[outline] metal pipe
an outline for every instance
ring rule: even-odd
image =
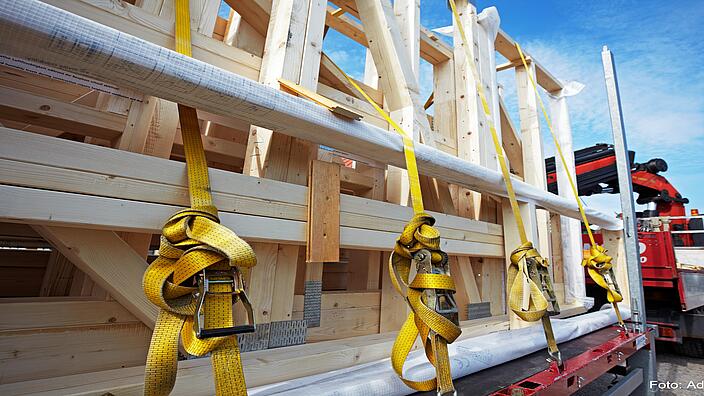
[[[0,52],[51,66],[74,74],[86,76],[221,115],[234,117],[268,129],[400,167],[405,167],[401,138],[395,134],[363,122],[342,118],[315,104],[195,59],[186,57],[177,53],[36,0],[5,0],[0,2]],[[499,173],[418,143],[416,153],[421,173],[477,191],[506,196],[505,186]],[[552,212],[575,218],[580,216],[575,203],[517,180],[514,185],[519,200],[535,204]],[[590,221],[607,229],[621,229],[621,221],[597,210],[587,210]]]

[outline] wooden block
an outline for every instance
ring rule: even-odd
[[[306,258],[307,262],[339,262],[340,236],[340,185],[339,180],[340,168],[338,164],[324,162],[315,160],[311,163],[309,192],[307,254]]]

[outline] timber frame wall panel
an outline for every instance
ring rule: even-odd
[[[262,385],[384,358],[407,314],[406,303],[391,286],[387,265],[389,252],[412,213],[398,137],[385,120],[351,86],[322,48],[329,28],[366,47],[363,89],[418,141],[417,149],[425,204],[434,216],[455,277],[461,321],[467,320],[468,305],[489,302],[493,317],[462,322],[463,338],[524,325],[506,312],[505,259],[518,244],[513,217],[508,209],[488,129],[458,37],[451,44],[420,24],[420,0],[402,0],[316,0],[225,0],[232,8],[227,18],[218,17],[221,0],[191,0],[193,58],[243,78],[240,86],[268,99],[220,109],[203,101],[198,111],[214,198],[222,223],[253,244],[260,263],[246,276],[258,323],[304,319],[306,282],[321,282],[319,326],[307,328],[307,345],[244,353],[248,386]],[[44,262],[23,260],[13,251],[9,266],[35,275],[20,298],[1,298],[0,343],[24,355],[0,354],[0,390],[1,394],[140,391],[144,358],[157,310],[141,294],[141,276],[166,218],[188,204],[187,180],[174,100],[188,99],[168,90],[140,92],[138,81],[115,88],[127,98],[94,86],[84,86],[0,64],[0,222],[0,245],[53,250],[32,252]],[[563,84],[529,54],[529,70],[523,70],[512,38],[499,28],[498,13],[492,8],[480,12],[467,0],[457,0],[507,157],[514,173],[529,233],[544,255],[560,260],[567,245],[550,233],[548,213],[537,206],[550,207],[554,225],[575,216],[576,205],[546,192],[542,148],[535,98],[526,78],[530,72],[547,93],[560,94]],[[46,3],[165,48],[174,48],[173,0],[40,0]],[[315,103],[278,92],[281,77],[361,114],[362,121],[342,120]],[[176,394],[209,390],[212,382],[208,360],[181,361]],[[514,118],[503,103],[495,74],[506,69],[516,73],[520,111]],[[314,242],[309,226],[338,215],[339,247]],[[308,175],[312,163],[334,170],[325,184],[333,188],[322,196]],[[432,98],[420,98],[420,59],[433,66]],[[568,263],[558,262],[553,273],[561,304],[567,284]],[[617,232],[606,232],[606,242],[615,253],[623,243]],[[614,229],[619,223],[592,210],[594,220]],[[304,250],[307,242],[326,250],[322,256]],[[565,101],[559,111],[570,134]],[[308,207],[325,212],[311,221]],[[83,361],[72,366],[71,347]],[[326,198],[326,205],[308,201],[309,196]],[[77,279],[75,288],[66,285],[67,275]],[[625,285],[625,271],[617,270],[618,281]],[[510,62],[496,66],[497,53]],[[579,311],[581,299],[565,308]],[[46,362],[31,356],[52,353]]]

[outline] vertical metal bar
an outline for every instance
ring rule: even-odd
[[[630,291],[632,319],[639,331],[645,331],[645,312],[639,250],[631,174],[631,166],[628,156],[628,150],[622,114],[620,97],[612,53],[605,45],[602,52],[602,59],[614,141],[614,146],[617,168],[624,227],[626,260]]]
[[[602,58],[614,143],[624,227],[624,238],[627,269],[631,303],[631,317],[636,331],[644,332],[646,328],[646,321],[643,286],[640,259],[631,174],[631,168],[629,159],[618,84],[615,69],[613,55],[605,45],[602,52]],[[653,388],[649,384],[657,379],[654,337],[656,329],[647,335],[651,340],[650,349],[642,350],[629,359],[629,365],[634,368],[639,367],[643,369],[644,381],[632,394],[637,395],[649,395],[657,393],[657,387]]]

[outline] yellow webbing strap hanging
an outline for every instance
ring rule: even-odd
[[[200,329],[198,316],[202,314],[202,328],[209,329],[233,328],[232,306],[234,299],[245,297],[239,268],[252,268],[257,262],[252,248],[232,231],[219,224],[217,210],[212,203],[206,158],[203,149],[196,110],[179,104],[178,108],[187,167],[191,208],[180,211],[172,216],[163,228],[158,257],[146,270],[143,282],[144,291],[150,301],[161,308],[153,333],[146,364],[144,395],[168,395],[173,388],[177,373],[179,335],[186,352],[200,357],[210,352],[217,395],[247,395],[237,339],[234,335],[199,339],[193,327]],[[188,0],[176,0],[176,48],[178,52],[190,56],[190,21]],[[205,270],[210,271],[210,283],[205,291],[191,286],[193,276],[205,276]],[[203,306],[197,304],[194,293],[199,293]]]
[[[481,80],[470,50],[470,44],[468,40],[454,0],[448,0],[459,33],[463,44],[466,59],[473,76],[477,92],[480,98],[484,115],[489,128],[502,173],[511,207],[514,215],[521,243],[519,247],[513,251],[510,257],[510,264],[508,272],[509,296],[509,307],[520,318],[527,321],[542,321],[550,355],[561,365],[561,358],[547,312],[549,303],[539,285],[544,284],[548,285],[548,290],[551,291],[551,282],[547,274],[548,262],[539,253],[528,239],[525,228],[505,157],[496,130]]]
[[[376,110],[393,128],[402,137],[414,216],[406,226],[397,241],[390,258],[388,268],[392,282],[398,293],[406,298],[411,310],[396,339],[391,352],[392,367],[403,382],[416,391],[430,391],[436,389],[439,395],[455,394],[450,368],[447,344],[452,342],[462,333],[458,324],[437,312],[436,306],[439,302],[434,300],[438,294],[446,296],[445,302],[452,299],[450,293],[454,293],[455,286],[449,272],[446,254],[440,250],[440,235],[437,229],[433,227],[435,219],[424,211],[413,139],[350,77],[336,65],[337,69],[347,80]],[[403,366],[419,334],[423,342],[427,358],[436,367],[436,378],[420,381],[409,380],[403,376]],[[409,285],[409,279],[412,265],[422,255],[426,255],[427,265],[445,269],[443,274],[418,272]]]
[[[587,231],[591,246],[589,255],[583,259],[582,266],[586,267],[590,276],[596,283],[607,291],[607,298],[612,304],[616,313],[619,324],[625,329],[625,325],[622,319],[617,303],[624,299],[621,295],[612,270],[612,258],[606,254],[606,249],[602,246],[597,244],[594,237],[583,205],[579,195],[577,187],[570,172],[559,141],[555,133],[543,101],[539,93],[535,80],[529,70],[526,59],[519,44],[515,42],[515,45],[540,105],[545,120],[551,135],[568,180],[575,199],[577,203],[581,217]]]

